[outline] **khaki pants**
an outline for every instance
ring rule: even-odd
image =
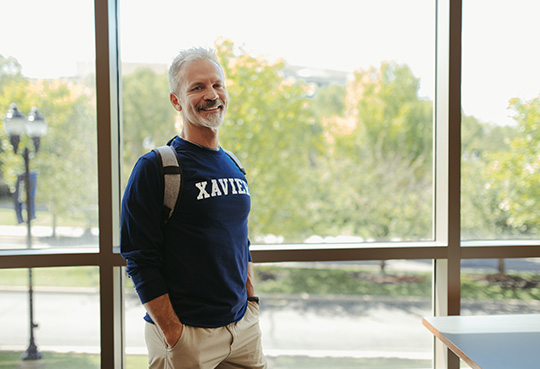
[[[259,325],[259,311],[258,304],[249,301],[246,313],[242,320],[224,327],[216,328],[199,328],[184,325],[182,334],[177,344],[172,348],[168,349],[161,331],[154,324],[146,323],[145,336],[148,349],[149,369],[231,369],[235,368],[252,369],[266,369],[266,362],[262,353],[261,336]]]

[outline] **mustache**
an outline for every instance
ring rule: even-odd
[[[224,105],[222,101],[219,99],[215,99],[217,100],[208,100],[203,103],[198,105],[197,108],[199,110],[203,110],[215,108]]]

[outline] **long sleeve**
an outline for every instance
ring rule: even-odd
[[[163,197],[162,182],[158,159],[154,153],[148,153],[137,161],[127,185],[122,202],[121,223],[121,254],[127,261],[127,271],[133,281],[140,299],[143,304],[168,292],[162,271],[163,257],[162,251],[163,239],[163,233],[161,221]]]

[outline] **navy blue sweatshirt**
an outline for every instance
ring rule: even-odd
[[[143,304],[169,292],[172,305],[181,322],[188,325],[210,328],[219,327],[238,321],[243,317],[247,305],[246,282],[250,258],[248,234],[248,216],[250,209],[250,195],[246,178],[233,161],[221,148],[217,151],[201,147],[177,137],[172,143],[179,157],[183,172],[183,188],[177,210],[164,229],[162,225],[163,199],[163,183],[158,156],[153,152],[147,153],[139,159],[132,172],[122,200],[121,229],[121,254],[127,261],[127,272],[131,276],[140,299]],[[145,320],[152,322],[147,313]]]

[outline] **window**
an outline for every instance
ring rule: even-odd
[[[256,265],[255,270],[257,290],[262,299],[261,325],[266,356],[274,366],[285,365],[289,367],[307,366],[314,367],[326,362],[328,367],[336,368],[357,367],[431,367],[431,338],[417,323],[421,316],[431,313],[431,262],[391,260],[383,264],[378,262],[312,263],[283,263]]]
[[[538,278],[540,260],[536,258],[518,259],[512,258],[508,259],[475,259],[462,261],[462,315],[476,315],[487,314],[491,315],[508,314],[535,314],[540,311],[539,296],[539,288],[540,282]]]
[[[539,198],[534,185],[538,173],[534,158],[539,133],[525,124],[537,105],[536,49],[519,45],[536,45],[538,29],[532,15],[538,13],[532,1],[515,1],[500,15],[500,2],[462,2],[458,0],[373,2],[360,9],[351,9],[351,2],[274,2],[270,5],[232,0],[215,6],[223,15],[208,23],[188,25],[194,11],[189,3],[123,2],[100,0],[79,2],[29,0],[0,4],[3,14],[15,14],[0,23],[0,33],[11,36],[0,45],[0,105],[3,117],[12,102],[27,116],[35,105],[49,124],[38,153],[30,159],[30,170],[39,170],[30,245],[24,224],[19,224],[14,207],[17,178],[24,170],[22,154],[24,147],[35,150],[31,139],[24,134],[16,156],[1,120],[0,142],[0,276],[3,284],[15,278],[16,293],[3,286],[0,304],[10,315],[9,342],[0,335],[0,363],[18,365],[29,335],[18,327],[27,323],[26,304],[29,268],[35,277],[37,344],[53,360],[80,358],[57,349],[75,343],[51,339],[43,315],[64,310],[53,299],[44,304],[44,274],[49,272],[76,287],[89,287],[64,273],[88,270],[94,294],[83,298],[70,291],[68,310],[86,309],[88,323],[95,329],[79,347],[91,368],[145,367],[144,349],[130,337],[141,333],[136,324],[124,328],[130,335],[123,341],[124,322],[142,316],[140,307],[130,294],[131,281],[123,282],[123,259],[116,253],[121,186],[139,154],[170,139],[181,123],[167,102],[166,67],[179,49],[194,45],[215,46],[227,60],[230,93],[236,96],[222,134],[222,145],[236,152],[248,168],[255,211],[251,220],[254,259],[269,310],[263,310],[265,337],[269,357],[281,366],[291,362],[272,330],[283,330],[272,322],[272,316],[287,314],[293,303],[301,303],[313,312],[318,309],[308,285],[302,287],[311,298],[279,303],[272,289],[273,271],[289,277],[302,268],[302,281],[320,277],[330,265],[359,287],[361,278],[382,278],[381,265],[389,276],[405,276],[413,281],[433,275],[432,291],[436,315],[478,313],[467,307],[471,280],[485,282],[480,272],[468,269],[471,261],[489,258],[493,272],[501,259],[510,277],[514,263],[540,258],[540,250],[534,212],[525,211]],[[356,118],[385,113],[397,105],[372,104],[373,99],[408,97],[388,122],[384,134],[366,130],[363,137],[351,133]],[[444,361],[423,344],[420,352],[405,346],[387,353],[389,361],[414,350],[423,361],[406,363],[418,367],[454,368],[460,367],[451,354]],[[362,359],[329,344],[325,357],[313,355],[302,365],[357,365]],[[512,97],[511,117],[503,122],[483,113],[486,100],[500,117]],[[484,190],[486,170],[497,168],[498,192]],[[510,88],[499,88],[477,78],[494,75],[492,65],[500,78],[488,78],[488,82],[528,81]],[[428,265],[434,260],[433,272],[402,270],[403,264]],[[477,138],[501,147],[491,152],[476,150]],[[396,317],[409,312],[409,297],[397,301]],[[317,315],[312,313],[298,327],[308,334]],[[511,22],[520,18],[514,27],[498,27],[489,23],[495,19]],[[413,325],[414,315],[431,315],[429,308],[420,307],[407,316]],[[366,224],[359,216],[365,213],[387,221]],[[280,206],[265,202],[282,189]],[[301,350],[319,350],[318,340],[307,342]],[[364,199],[353,190],[366,188],[375,195]],[[413,136],[418,152],[401,144]],[[342,326],[340,333],[355,340],[356,333]],[[351,324],[375,324],[373,317],[367,321],[351,319]],[[489,29],[478,44],[476,29]],[[152,27],[140,25],[153,19],[164,20]],[[519,65],[503,56],[520,54]],[[325,192],[329,186],[348,183],[341,189]],[[499,98],[485,98],[501,91],[510,93]],[[346,311],[347,303],[333,301],[335,306]],[[262,166],[256,149],[267,154]],[[415,336],[423,336],[420,318]],[[283,134],[281,141],[271,137],[276,131]],[[463,55],[463,87],[461,83],[461,51]],[[524,70],[527,78],[511,78]],[[381,85],[384,76],[395,84]],[[382,161],[395,153],[395,162]],[[335,18],[340,21],[333,28],[328,23]],[[122,76],[116,75],[120,57]],[[497,140],[499,132],[511,140]],[[424,119],[432,108],[434,119]],[[404,284],[394,283],[384,287],[397,288]],[[405,325],[394,328],[400,336]],[[370,271],[349,270],[369,266]],[[300,116],[300,126],[290,126]],[[144,105],[154,96],[155,105]],[[464,114],[460,123],[461,96]],[[497,157],[501,166],[490,166]],[[355,99],[357,93],[371,99]],[[356,193],[355,202],[345,200]],[[271,101],[260,106],[254,101]]]
[[[4,319],[3,328],[0,333],[0,365],[17,366],[23,356],[30,360],[40,355],[45,362],[55,362],[58,367],[72,367],[99,368],[100,357],[99,312],[99,276],[97,267],[70,267],[64,268],[0,269],[0,279],[2,280],[0,308],[9,319]],[[31,318],[29,311],[32,307]]]
[[[7,36],[0,47],[0,109],[3,120],[0,135],[2,142],[0,164],[0,223],[2,238],[1,249],[48,249],[61,247],[96,249],[98,241],[97,174],[97,160],[95,68],[93,12],[92,0],[75,3],[60,0],[46,1],[24,0],[2,5],[6,14],[13,14],[0,24],[0,33]],[[42,137],[31,139],[31,132],[6,132],[16,120],[16,111],[21,116],[23,125],[33,117],[34,106],[39,114],[30,126],[41,119],[47,124]],[[29,150],[30,204],[31,237],[27,233],[28,212],[25,176],[26,171],[23,156],[25,148]],[[11,137],[20,136],[20,144],[12,144]],[[50,11],[62,8],[62,12]]]

